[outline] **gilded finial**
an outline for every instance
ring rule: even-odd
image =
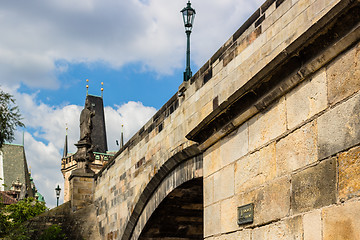
[[[101,82],[101,87],[102,85],[101,90],[101,96],[103,99],[103,90],[104,90],[103,86],[103,82]]]
[[[89,81],[90,80],[86,79],[87,85],[86,86],[87,90],[86,95],[88,95],[88,91],[89,85],[88,86]]]
[[[66,122],[66,128],[65,129],[66,131],[66,135],[68,135],[68,124]]]

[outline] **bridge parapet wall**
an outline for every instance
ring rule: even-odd
[[[248,20],[187,83],[182,84],[179,89],[185,96],[174,95],[155,115],[115,156],[98,174],[95,190],[95,201],[98,207],[97,214],[100,232],[104,239],[119,239],[123,234],[134,208],[146,186],[168,159],[195,143],[199,143],[198,149],[204,152],[205,226],[205,237],[237,231],[234,212],[221,219],[220,210],[224,213],[231,210],[225,206],[235,207],[240,203],[235,200],[242,192],[235,193],[235,189],[241,186],[241,179],[235,179],[236,169],[236,161],[243,157],[274,148],[274,141],[278,141],[282,135],[287,135],[304,124],[312,116],[332,107],[332,103],[326,101],[325,105],[314,100],[315,108],[303,109],[299,117],[289,114],[291,101],[284,95],[302,81],[310,81],[314,88],[319,89],[319,94],[324,93],[327,85],[326,72],[322,67],[346,49],[337,49],[333,55],[326,55],[327,61],[318,61],[303,68],[304,64],[296,65],[290,57],[297,55],[308,45],[310,50],[317,47],[310,44],[318,29],[324,32],[325,25],[345,6],[358,1],[322,0],[267,0]],[[281,86],[281,91],[274,90],[273,85],[266,85],[276,73],[276,69],[284,75],[278,74],[279,79],[288,79],[285,85]],[[272,179],[265,177],[259,182],[251,178],[255,185],[246,189],[255,188]],[[305,126],[307,132],[315,131],[316,122]],[[240,99],[244,107],[230,108]],[[315,56],[304,53],[304,60],[308,61]],[[206,219],[210,216],[219,216],[219,219]],[[270,110],[253,116],[271,106]],[[219,186],[221,190],[216,192],[213,186]],[[260,224],[275,220],[270,218]],[[218,223],[212,227],[211,221]],[[228,220],[231,225],[222,222]],[[299,70],[305,70],[299,75]],[[240,166],[246,169],[250,166]],[[270,156],[274,151],[269,150]],[[316,77],[311,76],[316,72]]]

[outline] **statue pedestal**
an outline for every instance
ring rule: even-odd
[[[94,155],[92,151],[91,144],[87,142],[83,141],[79,141],[76,145],[78,149],[74,156],[74,159],[77,163],[77,169],[73,170],[69,178],[71,207],[74,212],[89,205],[93,203],[94,187],[94,179],[95,173],[90,168],[90,164],[94,159]]]
[[[78,169],[74,170],[69,178],[70,188],[70,193],[71,207],[72,211],[76,211],[85,207],[93,203],[94,189],[95,185],[94,184],[94,178],[95,174],[91,169],[87,169],[91,171],[87,171],[86,169],[80,168],[82,169]]]
[[[95,160],[94,153],[93,155],[91,144],[87,142],[84,142],[80,141],[74,145],[78,148],[77,152],[74,155],[74,159],[77,163],[77,167],[78,169],[82,168],[89,169],[89,164]]]

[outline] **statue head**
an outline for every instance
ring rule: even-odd
[[[86,98],[85,103],[85,108],[91,110],[91,104],[88,99],[89,98]]]

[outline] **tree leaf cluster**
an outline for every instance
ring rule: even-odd
[[[22,127],[26,126],[21,122],[22,119],[19,110],[18,106],[16,106],[15,100],[11,94],[5,92],[0,89],[0,149],[5,142],[5,141],[12,142],[14,139],[14,132],[16,129],[16,127]]]
[[[14,229],[18,227],[23,223],[28,220],[46,211],[48,209],[43,202],[38,201],[33,198],[28,198],[18,201],[17,203],[6,206],[2,206],[0,212],[0,237],[5,235],[9,233]]]

